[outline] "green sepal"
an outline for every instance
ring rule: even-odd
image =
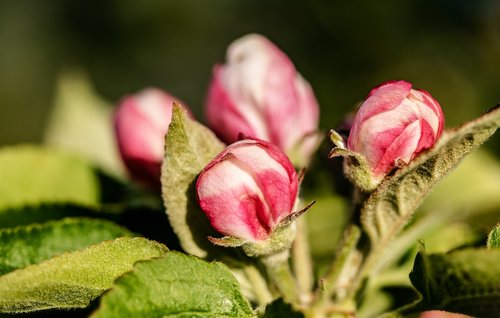
[[[239,247],[247,243],[247,241],[236,238],[229,236],[225,236],[221,238],[211,237],[213,236],[207,236],[208,240],[215,245],[216,245],[224,247]]]
[[[336,131],[332,130],[330,132],[330,140],[335,146],[329,154],[329,158],[340,157],[344,157],[344,173],[349,180],[364,192],[372,192],[382,180],[381,178],[377,178],[373,173],[365,157],[360,154],[347,149],[340,135]]]
[[[272,255],[288,249],[290,248],[295,238],[296,225],[292,223],[287,226],[276,227],[271,233],[267,239],[260,241],[249,241],[242,245],[243,250],[248,256],[253,257],[258,257]]]

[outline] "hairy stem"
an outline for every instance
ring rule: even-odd
[[[307,235],[307,226],[305,218],[300,218],[296,221],[297,227],[297,231],[295,240],[292,247],[292,260],[293,268],[297,278],[298,290],[299,288],[302,303],[305,304],[309,303],[312,297],[311,292],[314,282],[314,276],[312,263]]]
[[[243,268],[244,272],[251,284],[259,305],[265,305],[269,303],[274,299],[269,289],[266,281],[260,272],[253,263],[246,266]]]
[[[265,265],[268,275],[286,301],[293,304],[298,304],[299,302],[297,281],[293,275],[289,263],[289,258],[290,254],[289,250],[283,250],[283,251],[270,255],[261,257],[261,262]]]
[[[345,277],[357,269],[359,260],[356,246],[360,237],[361,233],[360,229],[356,226],[349,227],[344,236],[344,239],[339,248],[337,255],[328,272],[322,281],[323,290],[316,301],[324,303],[331,299],[333,295],[340,293],[341,282],[345,280],[349,281],[351,277]]]
[[[336,257],[326,275],[320,283],[320,288],[312,305],[308,311],[306,317],[316,318],[333,316],[338,317],[354,317],[355,306],[353,302],[346,298],[346,289],[353,277],[357,273],[361,259],[359,252],[356,248],[358,242],[361,235],[359,227],[352,225],[345,231],[344,238],[336,254]],[[332,296],[336,297],[336,302],[332,303]]]

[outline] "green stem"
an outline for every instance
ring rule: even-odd
[[[312,297],[311,292],[314,282],[314,276],[309,244],[307,237],[307,226],[305,218],[300,218],[296,221],[297,229],[296,237],[292,247],[292,256],[293,268],[297,278],[297,282],[301,297],[301,300],[303,304],[309,303]]]
[[[355,256],[357,253],[356,246],[360,237],[361,233],[360,229],[356,226],[352,225],[346,232],[342,243],[337,253],[336,259],[332,264],[327,274],[322,281],[323,290],[322,290],[319,298],[315,301],[323,303],[328,302],[334,294],[339,293],[338,289],[341,281],[346,278],[344,276],[348,270],[356,270],[359,260]]]
[[[243,269],[248,279],[252,285],[257,301],[259,305],[265,305],[269,303],[274,299],[267,285],[266,281],[254,264],[252,264],[244,267]]]
[[[291,271],[289,263],[289,258],[290,254],[288,249],[271,255],[261,257],[261,262],[265,265],[268,275],[286,301],[293,304],[298,304],[299,302],[297,282]]]

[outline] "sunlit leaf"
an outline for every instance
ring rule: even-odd
[[[25,205],[44,203],[73,203],[87,205],[94,205],[98,202],[99,196],[98,180],[92,168],[84,161],[76,157],[52,149],[26,145],[7,147],[0,149],[0,209]]]
[[[112,289],[102,298],[100,307],[92,317],[110,317],[163,317],[234,318],[244,318],[254,317],[251,307],[241,294],[239,285],[226,266],[217,262],[209,263],[195,257],[175,252],[169,252],[163,258],[137,263],[133,271],[118,279]]]
[[[44,141],[47,145],[78,154],[104,170],[118,176],[124,176],[124,171],[118,151],[113,130],[113,123],[112,116],[113,108],[94,91],[89,80],[83,72],[73,71],[62,72],[59,78],[53,110],[49,118],[49,122],[45,132]]]
[[[106,241],[83,250],[69,253],[54,257],[35,265],[31,265],[21,269],[13,271],[0,277],[0,313],[14,313],[29,312],[47,309],[82,308],[88,306],[90,302],[112,286],[115,279],[133,268],[133,264],[138,261],[163,256],[167,251],[166,247],[156,242],[140,238],[119,238],[112,241]]]

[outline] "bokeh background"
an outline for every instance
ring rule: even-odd
[[[57,103],[59,89],[65,74],[77,72],[105,105],[110,108],[123,96],[149,86],[166,89],[186,102],[192,109],[197,118],[203,119],[203,104],[213,65],[224,60],[225,49],[231,41],[247,33],[258,32],[268,37],[290,56],[297,68],[312,85],[321,105],[321,127],[326,129],[336,126],[345,113],[357,105],[372,87],[386,80],[403,79],[413,82],[416,87],[426,89],[440,102],[446,113],[447,128],[477,116],[500,101],[500,0],[389,0],[385,1],[269,0],[153,0],[141,1],[127,0],[45,1],[17,0],[0,2],[0,145],[24,142],[41,142],[52,111]],[[496,137],[487,146],[500,156],[500,140]]]
[[[500,101],[500,0],[211,0],[0,0],[0,147],[23,143],[40,143],[77,153],[99,168],[99,183],[92,169],[88,188],[92,202],[102,209],[98,217],[109,218],[147,237],[166,242],[173,250],[177,246],[175,236],[168,229],[168,221],[159,197],[154,197],[154,204],[138,202],[146,197],[143,193],[108,176],[128,181],[117,153],[111,122],[113,107],[124,96],[152,86],[167,90],[187,103],[196,118],[203,121],[204,100],[214,64],[223,62],[226,48],[234,40],[248,33],[261,33],[279,46],[291,59],[302,74],[312,85],[321,107],[321,129],[335,128],[347,113],[355,109],[373,87],[387,80],[404,79],[429,92],[441,103],[446,116],[446,127],[453,127],[476,117]],[[423,237],[428,252],[442,252],[466,245],[484,246],[487,233],[500,221],[500,131],[483,148],[473,153],[456,171],[445,178],[426,199],[413,223],[420,226],[406,252],[393,269],[398,280],[389,282],[382,292],[375,287],[365,298],[372,300],[363,304],[361,317],[374,317],[376,313],[404,304],[414,296],[408,278],[418,246],[414,242]],[[307,217],[312,252],[320,274],[331,260],[351,208],[350,189],[341,175],[341,160],[326,160],[327,149],[320,149],[305,179],[301,194],[306,202],[318,200]],[[66,192],[87,196],[78,187],[81,183],[71,160],[68,168],[54,163],[58,176],[38,168],[42,156],[26,156],[27,160],[18,162],[23,149],[11,148],[10,165],[0,165],[0,172],[13,171],[11,180],[3,176],[2,198],[52,199]],[[11,226],[65,216],[85,214],[75,205],[61,211],[49,205],[46,212],[28,200],[18,214],[0,213],[0,225]],[[55,189],[47,189],[46,182]],[[9,181],[27,180],[23,183]]]

